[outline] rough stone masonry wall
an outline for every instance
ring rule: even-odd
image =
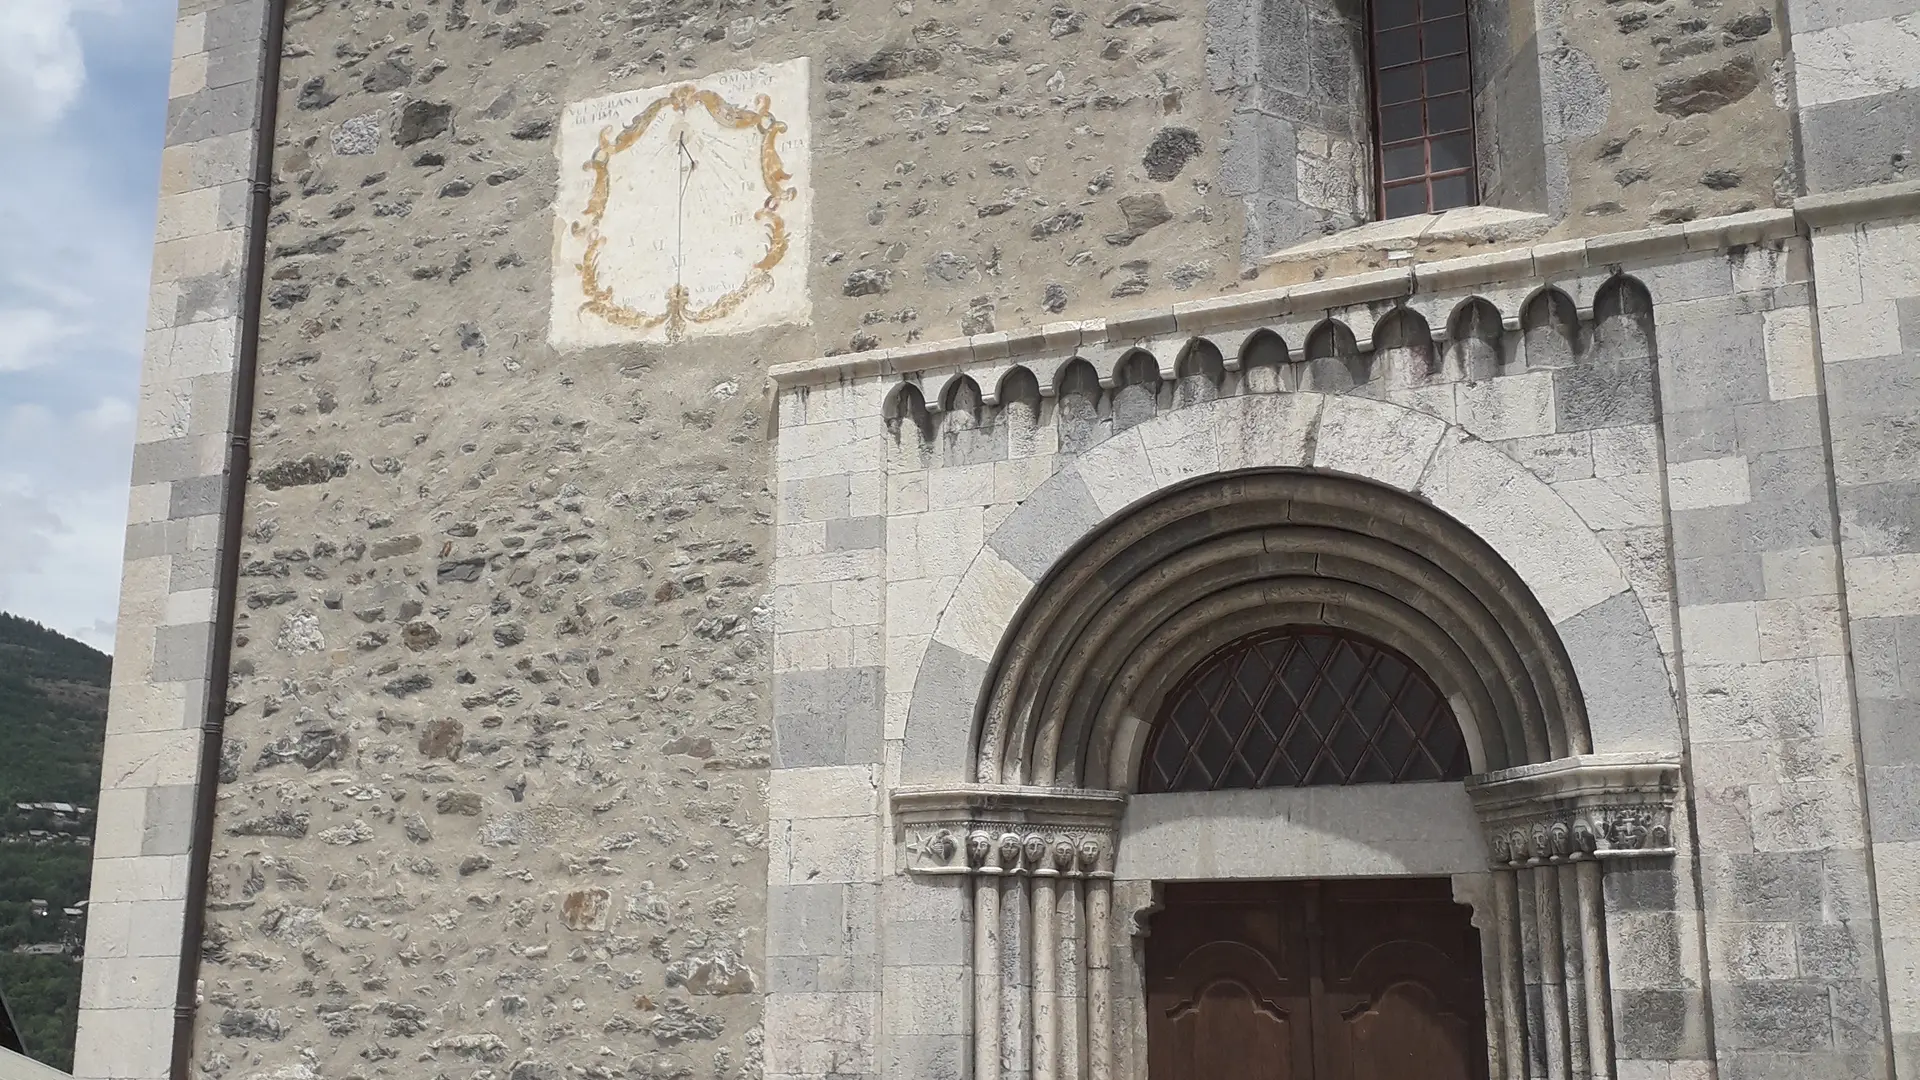
[[[1564,181],[1548,167],[1546,197],[1551,204],[1564,197],[1571,235],[1592,235],[1786,205],[1801,190],[1790,143],[1786,69],[1782,61],[1782,32],[1770,3],[1747,0],[1714,5],[1648,0],[1568,4],[1491,0],[1489,11],[1537,9],[1537,51],[1546,140],[1564,152]]]
[[[1871,843],[1881,905],[1893,1050],[1898,1071],[1907,1076],[1920,1064],[1920,852],[1920,622],[1920,436],[1914,424],[1920,402],[1920,218],[1827,228],[1815,234],[1821,353],[1840,525],[1839,537],[1847,599],[1846,626],[1853,656]]]
[[[563,1065],[632,1078],[756,1076],[760,1070],[760,990],[785,975],[762,957],[768,756],[766,564],[772,533],[761,369],[772,362],[1040,319],[1122,297],[1170,295],[1234,277],[1231,210],[1211,193],[1217,119],[1205,113],[1199,18],[1147,5],[1002,15],[981,4],[551,5],[405,0],[389,5],[295,2],[289,16],[245,538],[196,1057],[209,1078],[491,1070],[523,1080],[557,1077]],[[556,355],[544,345],[555,173],[551,134],[565,101],[801,55],[814,57],[814,323],[711,343]]]
[[[1671,0],[1473,1],[1465,5],[1471,24],[1480,191],[1484,204],[1553,215],[1555,237],[1591,236],[1785,205],[1800,189],[1791,154],[1781,31],[1768,4],[1684,5]],[[1206,0],[1208,86],[1232,108],[1220,173],[1220,186],[1243,202],[1246,230],[1242,250],[1247,260],[1375,217],[1370,76],[1366,64],[1365,5],[1338,0]]]

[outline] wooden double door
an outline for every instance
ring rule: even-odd
[[[1486,1080],[1488,1065],[1478,935],[1444,878],[1337,881],[1174,884],[1165,887],[1164,908],[1153,916],[1146,944],[1149,1080]]]

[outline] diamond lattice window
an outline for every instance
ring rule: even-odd
[[[1464,777],[1471,769],[1464,739],[1445,699],[1421,671],[1397,653],[1363,639],[1327,629],[1291,627],[1242,639],[1202,662],[1169,696],[1146,749],[1141,790],[1149,793],[1271,787],[1450,780]]]

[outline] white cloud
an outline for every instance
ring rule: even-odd
[[[0,372],[19,372],[51,362],[56,346],[80,334],[79,328],[51,311],[41,308],[0,308]]]
[[[30,575],[41,569],[56,537],[66,532],[66,526],[52,510],[44,497],[28,489],[22,478],[0,476],[0,550],[8,551],[8,561],[16,568],[13,574],[0,577],[0,610],[8,609],[13,589],[8,583],[9,577]]]
[[[73,0],[0,0],[0,125],[21,124],[30,128],[44,126],[60,118],[78,97],[87,77],[81,41],[72,18],[78,6]]]
[[[127,490],[155,202],[152,184],[166,111],[166,77],[176,6],[174,0],[0,0],[0,552],[0,608],[41,622],[104,649],[111,649],[127,508]]]
[[[109,435],[119,438],[126,438],[129,433],[120,429],[130,428],[135,418],[135,411],[131,403],[119,398],[112,397],[103,399],[92,408],[81,414],[78,418],[83,430],[92,435]]]
[[[25,488],[18,477],[0,476],[0,550],[8,551],[8,567],[0,576],[0,610],[19,613],[109,652],[112,648],[112,617],[118,607],[118,574],[101,574],[101,567],[118,568],[124,540],[125,503],[123,490],[104,489],[48,494]]]

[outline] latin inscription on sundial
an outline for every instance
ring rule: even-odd
[[[806,276],[810,202],[807,111],[808,65],[804,59],[569,104],[563,112],[558,141],[560,171],[550,340],[563,348],[628,343],[666,343],[809,320]]]

